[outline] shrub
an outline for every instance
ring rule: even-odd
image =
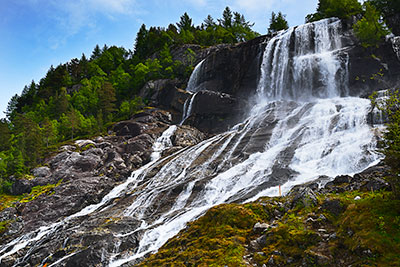
[[[353,27],[356,35],[360,40],[362,42],[362,46],[367,47],[375,46],[377,47],[382,40],[383,40],[385,36],[389,34],[390,32],[384,24],[384,23],[380,21],[380,14],[370,3],[366,2],[364,6],[365,8],[365,13],[362,19],[357,22]]]

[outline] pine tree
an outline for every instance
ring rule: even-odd
[[[192,31],[194,28],[192,21],[192,20],[186,12],[180,17],[180,22],[177,23],[178,29],[179,27],[179,32],[186,31]]]
[[[270,21],[270,25],[268,29],[268,34],[272,34],[278,31],[288,29],[288,23],[286,19],[285,20],[286,15],[284,15],[280,12],[277,13],[279,14],[274,14],[276,13],[272,12]]]
[[[97,44],[94,49],[93,51],[90,59],[93,60],[94,60],[100,57],[102,53],[102,52],[98,44]]]
[[[232,23],[232,19],[233,17],[232,12],[228,6],[227,6],[223,12],[222,17],[223,18],[218,20],[221,26],[227,29],[231,28],[233,26]]]
[[[148,42],[149,33],[146,28],[145,24],[142,24],[142,25],[137,34],[134,49],[134,54],[137,58],[141,59],[145,59],[148,55],[148,50],[149,52],[148,46]]]
[[[115,107],[116,97],[115,90],[111,83],[109,82],[104,82],[104,83],[100,91],[98,92],[99,96],[99,107],[102,111],[103,115],[103,119],[108,119],[111,114],[116,110]]]
[[[216,24],[214,20],[211,15],[208,15],[206,19],[204,21],[203,27],[204,29],[213,28],[217,25]]]

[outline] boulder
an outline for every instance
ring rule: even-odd
[[[345,208],[341,202],[337,199],[328,199],[324,201],[321,206],[322,209],[327,211],[336,216],[339,216],[345,209]]]
[[[205,139],[205,135],[201,132],[195,128],[185,125],[183,125],[178,127],[172,136],[171,139],[173,146],[177,146],[183,148],[183,147],[192,146],[199,143]]]
[[[270,225],[266,223],[262,223],[258,222],[254,225],[253,230],[253,232],[258,233],[262,233],[269,229],[270,227]]]
[[[142,134],[144,131],[146,126],[143,124],[137,122],[131,121],[123,121],[116,123],[113,128],[113,130],[116,134],[118,136],[128,136],[133,137]]]
[[[36,168],[32,170],[32,174],[36,177],[46,177],[50,175],[51,173],[51,171],[49,167],[40,167]]]
[[[94,146],[95,148],[96,144],[94,141],[90,140],[76,140],[75,143],[78,147],[82,148],[87,146],[90,145]]]
[[[80,170],[83,172],[93,171],[101,163],[101,159],[99,156],[92,154],[88,154],[84,156],[82,156],[77,160],[75,162],[73,167],[78,170]]]
[[[293,188],[287,195],[292,196],[291,204],[291,208],[295,208],[297,205],[301,205],[305,207],[307,207],[314,206],[318,204],[318,200],[316,195],[313,190],[306,186],[304,186],[300,185]]]
[[[22,179],[16,179],[11,188],[11,194],[16,195],[21,195],[25,193],[30,193],[32,189],[32,183],[30,180]]]

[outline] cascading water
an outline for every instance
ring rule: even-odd
[[[191,97],[190,97],[185,101],[184,106],[182,117],[182,121],[181,119],[180,125],[182,125],[191,114],[192,113],[193,103],[197,94],[197,92],[193,94],[192,93]]]
[[[183,110],[182,119],[180,123],[181,126],[185,121],[191,115],[193,102],[196,95],[198,91],[202,90],[201,89],[198,85],[199,76],[201,75],[201,68],[204,61],[203,59],[201,62],[197,64],[193,71],[191,76],[190,76],[186,90],[186,91],[191,93],[192,95],[185,101]]]
[[[341,26],[338,20],[324,20],[312,24],[308,24],[280,33],[269,42],[264,54],[258,91],[259,101],[252,109],[248,119],[224,133],[217,135],[194,146],[182,149],[167,157],[159,158],[163,146],[170,146],[170,138],[175,130],[174,126],[170,127],[157,142],[159,146],[152,161],[134,172],[126,182],[116,187],[99,203],[88,207],[62,221],[21,237],[0,248],[0,260],[6,256],[23,251],[29,257],[28,247],[33,247],[44,238],[56,237],[60,229],[73,231],[73,221],[87,214],[117,218],[129,217],[140,222],[140,226],[130,232],[112,233],[115,243],[120,244],[133,237],[139,240],[137,247],[131,250],[122,250],[118,246],[107,252],[109,256],[103,264],[111,266],[120,266],[126,263],[135,263],[148,254],[156,250],[185,227],[186,223],[197,218],[214,205],[235,201],[243,202],[253,200],[261,196],[278,196],[278,186],[282,185],[285,194],[293,185],[316,179],[320,175],[334,176],[342,174],[351,174],[362,170],[379,160],[380,156],[374,152],[374,136],[365,119],[370,105],[367,99],[340,97],[346,87],[346,57],[337,53],[341,48],[339,32]],[[57,261],[57,266],[62,266],[71,254]]]
[[[269,100],[278,99],[309,100],[312,98],[329,98],[346,94],[347,76],[347,58],[342,55],[339,58],[338,53],[342,48],[340,33],[341,23],[339,20],[331,19],[326,19],[310,24],[306,24],[280,33],[269,42],[265,51],[261,71],[261,76],[258,91]]]

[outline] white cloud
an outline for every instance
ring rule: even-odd
[[[54,50],[65,44],[68,39],[84,29],[86,32],[95,30],[102,16],[112,20],[121,15],[128,16],[134,15],[140,12],[137,0],[72,0],[64,1],[54,0],[50,1],[46,0],[32,0],[38,5],[44,5],[45,1],[49,4],[49,9],[55,12],[48,12],[49,17],[55,22],[55,26],[60,29],[58,36],[52,36],[49,38],[50,48]]]
[[[239,8],[247,12],[248,13],[265,13],[266,10],[270,10],[275,2],[275,0],[235,0],[234,2],[234,6]]]

